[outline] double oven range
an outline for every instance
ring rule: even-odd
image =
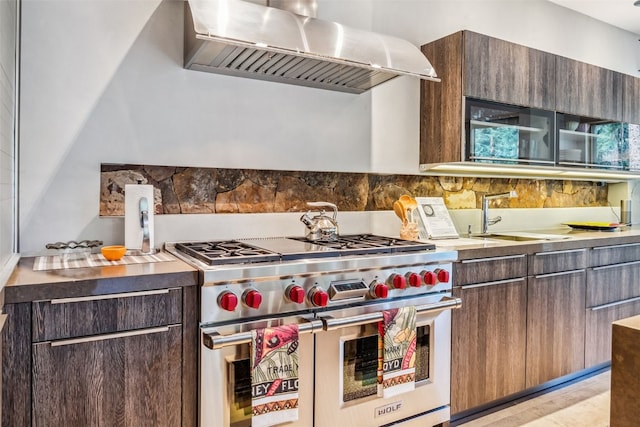
[[[200,337],[200,426],[225,427],[251,426],[251,395],[250,346],[252,330],[294,324],[298,325],[298,421],[287,423],[290,427],[434,426],[449,421],[451,333],[451,310],[460,306],[462,301],[452,297],[452,262],[457,258],[457,252],[437,250],[432,244],[365,234],[338,237],[336,241],[310,242],[303,238],[270,238],[223,241],[166,243],[165,249],[198,268],[201,282]],[[416,307],[416,360],[415,389],[389,398],[379,397],[377,393],[378,327],[383,311],[409,305]]]

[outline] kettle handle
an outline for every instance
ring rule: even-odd
[[[337,218],[337,207],[335,204],[328,202],[307,202],[307,206],[315,208],[329,207],[333,209],[333,220],[335,221]]]

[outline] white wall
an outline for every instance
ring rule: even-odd
[[[17,75],[16,71],[17,59],[17,46],[19,6],[17,0],[2,0],[0,4],[0,287],[4,285],[17,260],[15,253],[15,234],[16,212],[14,208],[16,204],[15,181],[16,147],[16,111]]]
[[[97,238],[109,243],[124,242],[122,219],[98,218],[99,163],[134,163],[212,167],[361,172],[418,173],[419,83],[409,77],[398,78],[360,96],[183,70],[182,65],[182,0],[26,0],[23,5],[22,42],[20,177],[20,250],[24,255],[41,251],[47,242]],[[464,1],[450,0],[319,0],[319,18],[404,37],[419,45],[461,29],[470,29],[627,73],[635,73],[636,36],[541,0]],[[261,217],[230,215],[156,216],[156,241],[223,237],[241,233],[247,223],[276,217],[265,214]],[[370,214],[345,215],[346,228],[367,227]],[[301,233],[301,225],[293,218],[271,233]]]

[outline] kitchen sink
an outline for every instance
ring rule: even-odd
[[[482,239],[493,239],[513,241],[550,241],[571,239],[571,236],[560,234],[532,233],[530,232],[506,232],[502,233],[497,233],[481,234],[473,236],[471,238]]]

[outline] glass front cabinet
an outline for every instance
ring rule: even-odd
[[[570,166],[591,167],[623,170],[627,170],[629,165],[628,152],[628,125],[620,122],[607,121],[562,114],[557,114],[558,132],[557,138],[558,144],[558,164],[562,166]]]
[[[479,162],[516,164],[520,163],[546,165],[551,166],[555,164],[555,151],[553,146],[554,134],[554,112],[525,107],[519,107],[483,101],[466,99],[466,146],[467,160]]]
[[[506,164],[517,164],[640,171],[640,125],[559,113],[553,111],[508,105],[468,98],[465,101],[465,161]]]

